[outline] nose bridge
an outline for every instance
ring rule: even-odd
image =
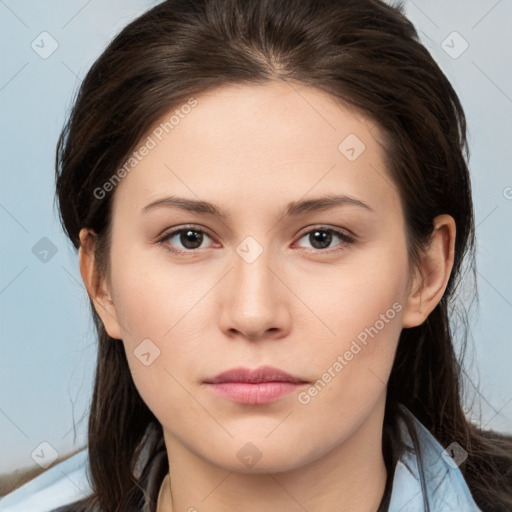
[[[263,247],[254,237],[247,237],[238,246],[234,257],[233,288],[239,303],[249,305],[257,310],[262,310],[264,306],[270,306],[274,298],[272,293],[273,289],[275,294],[275,283],[272,282],[274,278],[271,270],[273,257],[270,250]]]
[[[270,249],[265,247],[252,237],[246,237],[237,247],[233,259],[233,267],[227,287],[222,316],[224,329],[235,329],[249,337],[258,337],[269,329],[283,328],[285,317],[285,298],[282,294],[283,290],[274,274],[277,259]]]

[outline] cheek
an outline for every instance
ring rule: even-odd
[[[350,254],[336,266],[317,266],[313,271],[303,272],[301,276],[295,276],[293,282],[297,283],[293,290],[309,308],[310,330],[316,325],[316,330],[328,345],[339,343],[340,347],[377,323],[377,328],[386,337],[389,325],[393,324],[394,335],[400,332],[400,312],[405,306],[408,277],[408,260],[405,245],[401,248],[398,244],[387,243],[373,246],[370,250],[358,250]],[[380,315],[386,315],[383,320]]]
[[[171,339],[175,332],[181,332],[186,337],[187,333],[183,331],[189,323],[189,315],[194,316],[194,310],[211,287],[211,283],[203,279],[197,279],[197,275],[183,266],[174,264],[166,259],[164,252],[158,253],[134,247],[123,251],[121,247],[117,252],[122,254],[115,263],[116,252],[112,250],[113,260],[112,281],[115,292],[114,299],[117,314],[125,334],[124,339],[136,344],[146,338],[153,339],[157,342]]]
[[[302,404],[316,401],[317,407],[330,409],[334,405],[344,404],[343,409],[367,406],[384,391],[392,367],[397,344],[402,328],[401,318],[405,307],[406,290],[408,275],[408,262],[405,246],[400,250],[400,246],[391,244],[388,249],[381,247],[358,255],[358,261],[340,268],[333,280],[333,273],[329,272],[315,280],[309,279],[309,288],[303,285],[297,293],[309,298],[304,300],[319,319],[307,326],[304,322],[303,330],[322,332],[323,336],[317,336],[314,351],[306,341],[301,350],[309,354],[311,366],[316,369],[318,381],[314,388],[304,394]],[[333,414],[345,414],[334,406]]]
[[[112,250],[112,268],[111,277],[117,316],[123,330],[123,342],[129,366],[135,385],[146,404],[157,416],[181,414],[194,404],[182,386],[189,387],[185,381],[199,378],[197,363],[204,359],[204,354],[201,350],[201,338],[198,334],[206,323],[213,327],[213,319],[207,296],[214,283],[214,278],[197,279],[197,274],[170,263],[163,257],[156,258],[148,251],[141,250],[136,247],[123,247],[119,245]]]

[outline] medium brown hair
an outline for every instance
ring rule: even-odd
[[[389,476],[380,510],[387,510],[394,467],[403,447],[398,436],[399,403],[406,405],[444,447],[457,441],[469,454],[460,468],[478,505],[485,511],[512,511],[512,440],[479,430],[465,416],[461,394],[461,365],[454,351],[450,321],[456,291],[463,275],[474,276],[474,221],[469,172],[465,114],[453,87],[420,41],[401,4],[390,5],[378,0],[168,0],[151,9],[121,31],[92,66],[81,86],[57,146],[57,192],[63,226],[75,247],[79,248],[79,229],[86,227],[95,231],[99,275],[107,273],[113,191],[99,200],[93,192],[111,178],[159,118],[191,97],[225,84],[257,84],[276,79],[321,89],[375,121],[384,137],[388,173],[401,194],[411,261],[415,261],[431,237],[435,216],[449,213],[456,221],[455,263],[443,298],[422,325],[402,331],[388,385],[383,435],[383,453]],[[162,442],[162,427],[138,394],[132,379],[122,344],[110,338],[90,302],[98,334],[98,359],[89,422],[88,444],[93,494],[78,504],[86,510],[136,511],[144,499],[141,483],[147,475],[152,457]],[[137,466],[143,447],[149,453],[146,465]]]

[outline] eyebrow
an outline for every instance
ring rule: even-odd
[[[328,195],[321,197],[312,199],[290,202],[285,208],[282,213],[282,217],[291,217],[317,211],[323,211],[341,205],[348,205],[360,207],[369,211],[376,213],[370,206],[358,199],[344,195]],[[156,200],[144,207],[140,213],[146,213],[159,208],[175,208],[193,212],[209,214],[223,220],[227,219],[229,215],[214,204],[201,200],[196,200],[175,196],[171,196]]]

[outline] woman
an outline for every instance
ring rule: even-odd
[[[480,430],[464,417],[459,385],[460,367],[453,349],[449,319],[465,256],[473,264],[474,230],[464,112],[456,93],[418,38],[401,7],[374,0],[171,0],[158,5],[126,27],[97,60],[83,82],[57,151],[57,191],[63,225],[79,254],[81,272],[90,298],[99,340],[97,372],[89,422],[88,465],[91,477],[91,495],[58,511],[283,511],[512,510],[512,441],[504,436]]]

